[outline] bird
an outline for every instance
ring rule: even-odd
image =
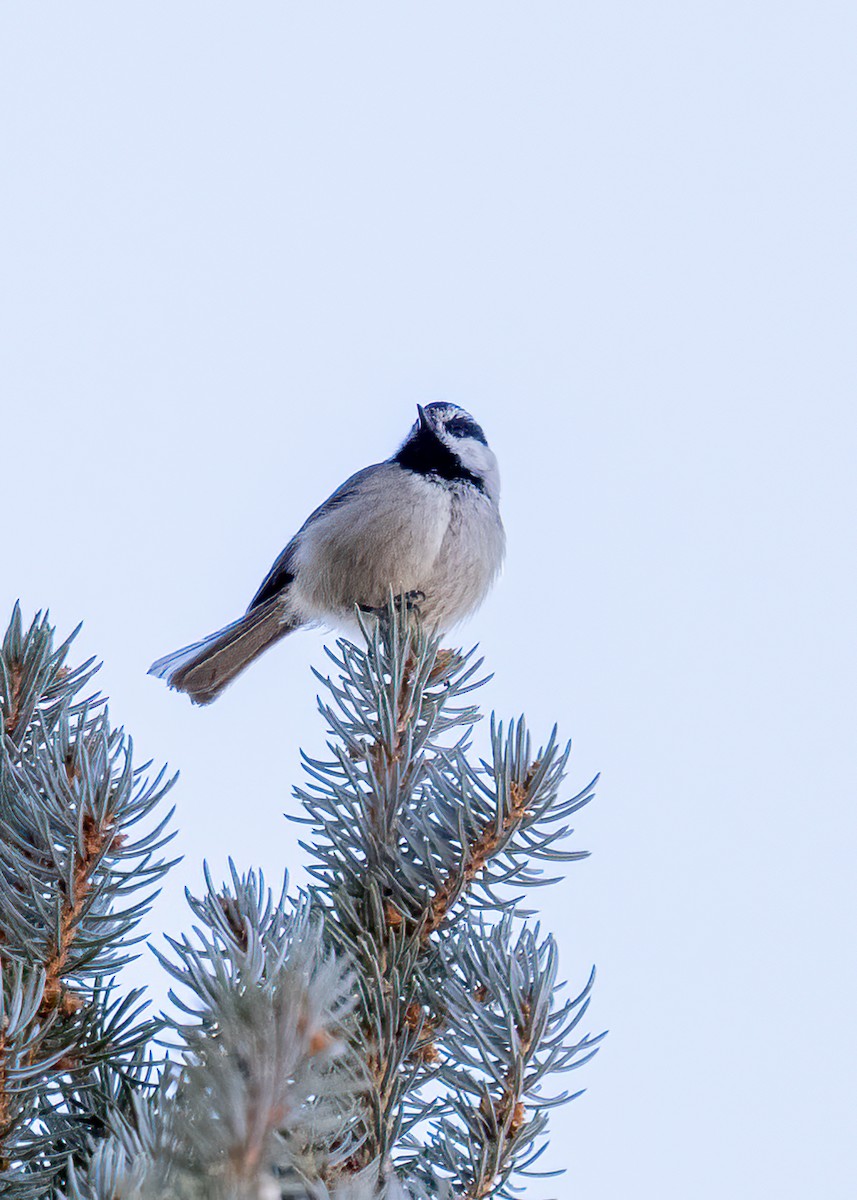
[[[418,416],[403,443],[389,459],[356,472],[314,510],[275,561],[243,615],[220,630],[153,663],[148,672],[202,706],[215,700],[230,682],[273,644],[300,628],[322,625],[352,628],[358,623],[357,611],[382,611],[392,593],[437,632],[445,632],[480,606],[499,572],[505,552],[505,536],[499,510],[500,484],[498,464],[480,425],[465,409],[446,401],[417,406]]]

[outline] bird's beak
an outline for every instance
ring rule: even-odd
[[[433,433],[434,431],[423,406],[418,404],[417,406],[419,417],[420,425],[422,429],[429,433]]]

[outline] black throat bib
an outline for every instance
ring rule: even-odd
[[[460,459],[435,435],[421,425],[408,439],[392,460],[403,468],[437,481],[460,482],[469,484],[484,492],[484,480],[463,466]]]

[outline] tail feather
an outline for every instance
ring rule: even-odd
[[[294,630],[298,625],[282,621],[282,605],[269,603],[250,610],[243,617],[200,641],[163,657],[152,664],[148,673],[166,681],[170,687],[188,694],[193,703],[203,705],[212,702],[233,679],[272,644]]]

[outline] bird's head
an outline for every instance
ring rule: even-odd
[[[488,446],[483,430],[470,414],[456,405],[444,402],[435,402],[424,407],[418,405],[418,418],[395,458],[400,465],[423,474],[454,482],[471,483],[495,501],[499,499],[500,481],[496,457]]]

